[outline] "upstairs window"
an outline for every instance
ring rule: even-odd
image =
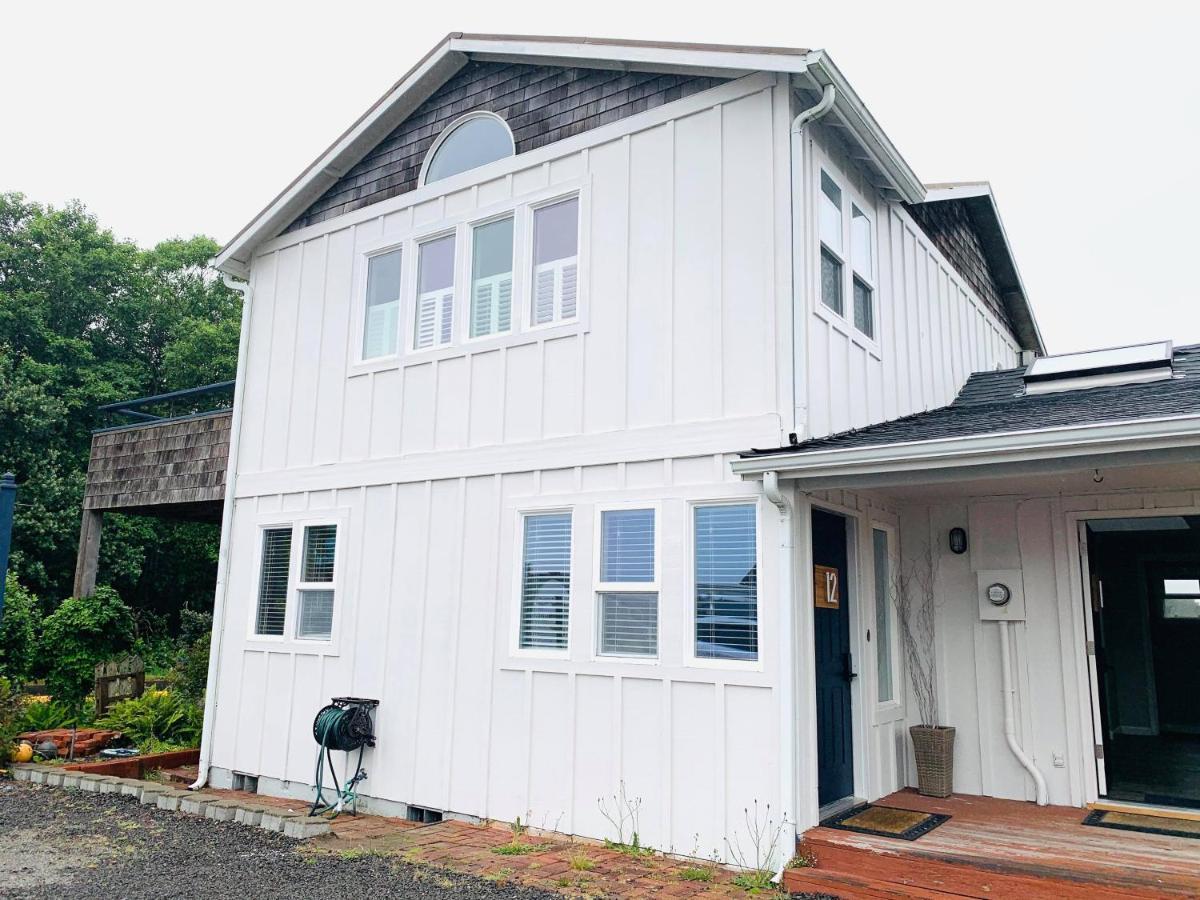
[[[514,218],[509,217],[474,227],[472,239],[470,337],[475,338],[511,331],[512,322],[513,248]]]
[[[363,360],[396,355],[398,348],[401,294],[401,251],[397,249],[369,257],[367,265],[367,284],[363,332],[362,355]]]
[[[266,528],[262,533],[259,582],[254,634],[261,636],[283,636],[285,627],[291,555],[292,528]]]
[[[874,337],[875,330],[873,257],[871,236],[872,230],[871,221],[857,205],[851,204],[851,255],[854,326],[868,337]]]
[[[877,335],[873,241],[873,226],[870,218],[860,206],[850,200],[847,194],[829,174],[822,170],[820,174],[820,190],[818,216],[820,275],[820,296],[822,304],[837,315],[850,319],[856,330],[869,339]],[[851,300],[851,309],[846,309],[846,298]]]
[[[728,505],[696,506],[694,514],[695,655],[700,658],[750,660],[758,659],[756,508],[753,504]]]
[[[521,585],[519,635],[519,648],[524,649],[566,650],[568,643],[571,549],[571,513],[528,514],[524,519],[524,540]]]
[[[482,166],[488,163],[514,155],[515,148],[511,132],[503,120],[494,114],[481,112],[468,115],[447,127],[433,145],[427,158],[422,184],[427,184]]]
[[[453,334],[455,243],[455,235],[451,234],[421,243],[418,250],[418,284],[415,315],[414,349],[419,350],[450,344]]]
[[[600,525],[601,535],[597,597],[598,607],[598,653],[603,656],[656,657],[658,653],[658,576],[654,509],[602,510]]]
[[[534,209],[532,295],[531,324],[540,325],[572,319],[577,315],[578,297],[578,255],[579,199],[575,197]]]
[[[844,313],[842,243],[842,191],[826,173],[821,171],[821,192],[819,212],[819,228],[821,247],[820,257],[821,267],[821,301],[840,316]]]

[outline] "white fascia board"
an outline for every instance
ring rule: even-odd
[[[991,198],[992,192],[990,183],[986,181],[979,182],[945,183],[925,184],[925,202],[935,202],[949,200],[958,200],[986,196]]]
[[[296,214],[319,196],[340,178],[394,126],[392,122],[404,97],[415,92],[424,100],[424,92],[419,92],[420,87],[431,80],[439,85],[467,62],[466,57],[450,49],[452,38],[447,38],[383,96],[226,245],[214,260],[215,268],[243,278],[248,273],[250,256],[255,246],[272,237],[289,224]]]
[[[853,134],[863,149],[877,166],[887,175],[893,186],[906,203],[921,203],[927,198],[925,187],[884,132],[850,84],[825,51],[815,51],[806,58],[805,72],[820,88],[832,83],[836,92],[834,110]]]
[[[995,465],[1111,453],[1124,453],[1200,446],[1200,414],[1164,418],[1070,426],[996,434],[797,453],[783,453],[739,459],[730,464],[735,474],[753,476],[775,470],[781,478],[824,478]]]

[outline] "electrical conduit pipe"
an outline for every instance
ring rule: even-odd
[[[1015,692],[1012,679],[1010,652],[1009,621],[999,620],[1002,665],[1002,682],[1004,713],[1004,732],[1009,748],[1013,754],[1034,780],[1036,787],[1036,801],[1039,806],[1048,805],[1048,789],[1044,776],[1019,744],[1015,732],[1014,696]]]
[[[253,291],[249,282],[237,282],[224,272],[221,277],[226,286],[242,294],[243,302],[230,431],[230,443],[227,462],[225,491],[219,543],[219,554],[214,603],[211,650],[209,664],[197,781],[188,786],[192,791],[205,787],[208,779],[212,748],[212,741],[218,690],[218,677],[223,643],[224,621],[227,601],[230,542],[236,483],[251,308]]]

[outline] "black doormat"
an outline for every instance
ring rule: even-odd
[[[929,813],[915,810],[864,804],[819,822],[821,826],[854,832],[911,841],[918,839],[951,818],[949,815]]]
[[[1084,825],[1136,832],[1200,839],[1200,821],[1181,819],[1108,810],[1092,810],[1083,821]]]

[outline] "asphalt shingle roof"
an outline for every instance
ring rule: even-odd
[[[809,452],[1015,432],[1063,426],[1148,419],[1200,413],[1200,344],[1175,348],[1172,362],[1173,378],[1159,381],[1038,394],[1025,394],[1024,367],[972,374],[951,405],[882,423],[803,442],[797,445],[752,450],[747,456]]]

